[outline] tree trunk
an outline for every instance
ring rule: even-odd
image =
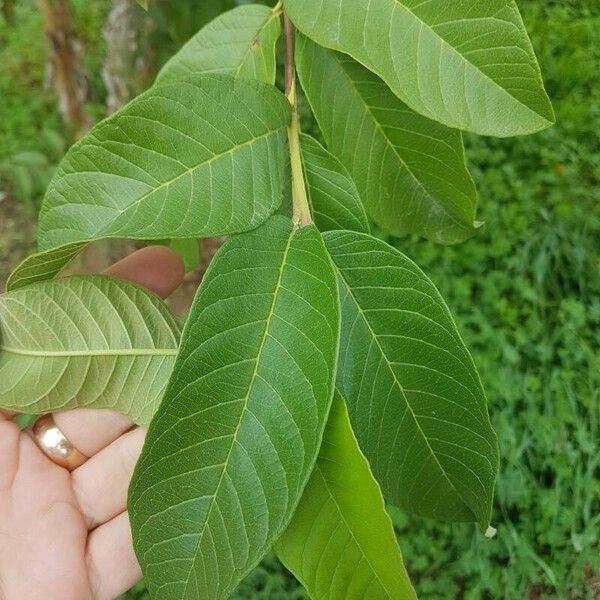
[[[86,110],[85,104],[88,94],[88,86],[84,71],[83,56],[83,50],[74,30],[69,0],[39,0],[43,16],[45,32],[49,43],[50,53],[51,77],[58,101],[58,109],[65,123],[74,130],[77,138],[91,127],[91,120]]]
[[[142,37],[145,20],[145,13],[134,0],[112,0],[112,8],[103,30],[103,36],[106,42],[107,52],[102,74],[107,91],[107,110],[110,115],[143,90],[145,66]]]

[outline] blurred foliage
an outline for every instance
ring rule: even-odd
[[[600,2],[596,0],[520,0],[557,115],[558,125],[534,136],[502,140],[465,135],[468,158],[481,195],[479,217],[487,223],[481,235],[457,247],[442,247],[420,239],[392,240],[397,247],[414,259],[434,280],[453,311],[476,362],[489,397],[491,417],[500,439],[502,462],[493,521],[499,532],[493,540],[484,539],[471,525],[442,525],[392,511],[408,567],[422,598],[497,599],[591,599],[600,596],[600,454],[600,170]],[[33,206],[61,151],[53,153],[44,141],[43,130],[62,131],[51,92],[43,90],[46,46],[33,0],[21,0],[16,7],[14,30],[0,20],[0,140],[0,176],[5,190]],[[150,45],[156,48],[156,68],[205,22],[236,0],[155,0],[150,9]],[[91,81],[91,103],[98,119],[103,115],[105,93],[100,74],[104,52],[101,29],[109,3],[102,0],[74,0],[77,28],[86,49],[86,62]],[[234,598],[291,600],[305,596],[272,555],[247,578]],[[142,584],[125,597],[148,598]],[[317,134],[305,110],[303,124],[307,131]]]

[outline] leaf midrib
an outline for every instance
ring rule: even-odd
[[[138,349],[134,348],[107,350],[97,350],[49,351],[45,350],[35,351],[0,345],[0,352],[4,352],[17,355],[35,357],[46,357],[50,358],[61,357],[73,357],[118,356],[176,356],[179,351],[175,348],[158,348],[154,349],[148,348],[142,348]]]
[[[379,340],[351,288],[349,283],[347,282],[340,269],[335,265],[336,270],[344,284],[355,304],[372,337],[392,376],[393,380],[398,387],[404,399],[407,409],[411,415],[416,426],[430,453],[438,467],[441,474],[472,514],[477,518],[471,506],[467,504],[463,497],[446,473],[438,459],[437,455],[431,446],[427,437],[421,427],[417,417],[407,397],[402,384],[398,379],[394,370],[379,342]]]
[[[274,315],[274,311],[277,299],[282,288],[282,281],[290,248],[295,234],[295,230],[289,233],[288,240],[282,258],[281,265],[271,304],[265,324],[264,332],[261,338],[254,369],[249,382],[247,395],[243,399],[243,404],[238,423],[232,437],[231,445],[223,464],[222,472],[218,481],[208,509],[203,527],[198,536],[198,541],[193,555],[184,590],[184,593],[187,594],[189,584],[201,543],[215,505],[217,496],[224,479],[231,456],[246,412],[249,398],[253,388],[254,383],[257,377],[260,361],[269,332],[271,321]]]

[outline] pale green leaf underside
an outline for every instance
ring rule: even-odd
[[[339,320],[336,279],[322,240],[314,225],[294,231],[289,219],[277,215],[257,230],[231,238],[219,251],[203,280],[184,331],[180,354],[163,402],[149,430],[147,441],[132,482],[129,503],[136,550],[152,595],[162,600],[225,599],[264,555],[289,522],[316,460],[333,392]]]
[[[298,70],[302,84],[329,149],[347,168],[355,181],[370,217],[383,229],[396,235],[416,233],[442,243],[457,243],[473,235],[477,229],[474,220],[477,197],[475,187],[466,167],[463,146],[460,132],[430,120],[414,112],[391,93],[383,81],[348,56],[323,48],[303,36],[299,36],[297,54]]]
[[[349,54],[384,80],[394,93],[415,111],[449,126],[486,135],[505,136],[531,133],[549,126],[555,121],[552,108],[545,91],[536,59],[516,4],[513,0],[428,0],[284,0],[284,6],[296,26],[305,34],[323,46]]]
[[[180,51],[167,62],[157,77],[157,84],[170,83],[193,74],[204,73],[223,73],[245,78],[254,79],[271,84],[275,82],[276,68],[275,47],[281,32],[280,11],[261,5],[246,5],[238,7],[219,16],[203,28],[182,47]]]
[[[316,140],[310,136],[303,134],[301,138],[301,145],[302,157],[309,199],[315,223],[320,231],[335,230],[352,230],[366,232],[370,231],[369,223],[356,186],[345,167]]]
[[[22,289],[0,295],[0,406],[22,412],[34,414],[79,407],[94,408],[111,408],[129,416],[138,423],[147,425],[160,402],[175,362],[180,333],[178,324],[161,300],[140,287],[105,276],[69,277],[42,283],[36,283]]]
[[[32,254],[21,262],[10,275],[7,281],[6,286],[7,291],[12,291],[31,284],[55,277],[66,265],[77,257],[87,243],[76,242],[58,247],[50,251]]]
[[[336,392],[325,431],[317,462],[292,521],[276,545],[277,554],[286,567],[297,577],[314,600],[409,600],[417,598],[403,563],[401,554],[390,517],[386,513],[383,498],[366,459],[360,450],[350,424],[344,399]]]
[[[498,458],[496,437],[489,420],[484,392],[472,359],[460,337],[447,307],[432,283],[414,263],[384,242],[367,235],[351,232],[329,232],[324,234],[327,247],[338,270],[342,321],[337,385],[347,401],[353,428],[387,500],[419,515],[449,521],[477,521],[484,532],[489,523]]]
[[[59,166],[46,194],[40,215],[39,248],[44,251],[69,243],[106,238],[152,239],[206,237],[238,232],[256,227],[275,211],[281,201],[284,179],[286,148],[286,127],[290,114],[289,104],[284,96],[270,85],[223,75],[200,75],[172,84],[154,87],[134,100],[118,113],[97,125],[90,133],[72,147]]]

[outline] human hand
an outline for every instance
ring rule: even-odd
[[[71,472],[50,460],[34,441],[31,430],[23,432],[10,420],[13,415],[0,412],[0,600],[113,600],[132,586],[142,577],[134,552],[126,507],[127,489],[144,440],[145,430],[137,427],[123,415],[109,411],[80,409],[53,414],[54,423],[76,449],[89,459]],[[178,287],[183,278],[183,266],[178,256],[165,247],[154,246],[136,252],[107,270],[107,274],[143,285],[165,298]]]

